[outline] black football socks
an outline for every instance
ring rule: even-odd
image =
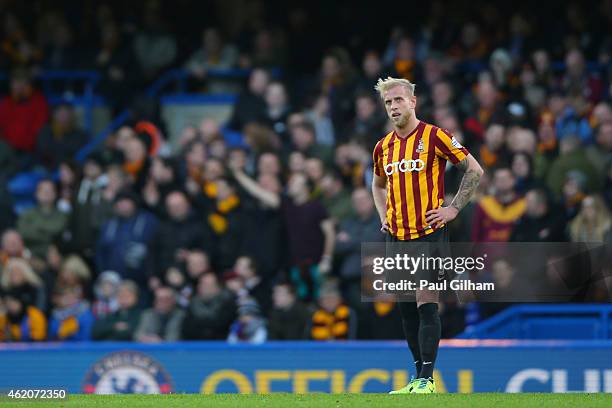
[[[433,377],[434,364],[436,359],[439,343],[441,336],[441,323],[438,311],[438,303],[427,303],[418,307],[418,319],[419,323],[418,332],[418,341],[420,353],[421,366],[418,377],[421,378],[428,378]]]
[[[398,302],[399,308],[401,315],[403,330],[410,350],[413,356],[414,362],[416,369],[415,373],[416,373],[415,377],[418,377],[421,370],[422,362],[419,341],[419,313],[417,309],[417,302]]]

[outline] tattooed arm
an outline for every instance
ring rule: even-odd
[[[476,189],[483,174],[483,169],[472,155],[469,155],[455,166],[464,173],[458,191],[449,205],[455,208],[459,211],[464,208],[467,203],[469,202]]]
[[[470,200],[478,185],[481,177],[484,171],[474,157],[471,154],[455,165],[458,169],[464,172],[459,189],[448,207],[441,207],[437,209],[426,212],[426,222],[430,225],[434,225],[438,228],[454,219],[460,210],[464,208]]]

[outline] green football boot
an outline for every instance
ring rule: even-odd
[[[415,381],[415,384],[410,392],[411,393],[420,394],[424,394],[435,393],[435,384],[433,378],[420,378]]]
[[[392,395],[399,394],[406,394],[413,393],[413,389],[418,383],[418,379],[411,377],[411,379],[409,383],[404,387],[400,389],[389,392],[389,394],[394,394]]]

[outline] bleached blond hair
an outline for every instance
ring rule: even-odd
[[[415,91],[415,84],[406,79],[400,78],[387,77],[386,79],[379,78],[374,88],[378,93],[380,97],[384,100],[384,93],[392,88],[397,86],[401,86],[407,89],[410,95],[413,96]]]
[[[11,289],[10,273],[15,269],[19,269],[23,274],[26,281],[33,286],[38,287],[42,286],[42,281],[40,277],[35,273],[33,269],[28,262],[23,259],[19,258],[10,258],[6,263],[3,269],[2,273],[0,273],[1,278],[0,280],[1,286],[5,289]]]

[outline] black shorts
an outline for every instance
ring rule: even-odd
[[[448,228],[446,225],[432,233],[416,239],[408,240],[400,240],[387,232],[386,239],[386,257],[394,257],[398,254],[402,256],[405,254],[413,258],[421,258],[424,260],[435,257],[446,258],[451,256],[450,243]],[[409,279],[418,281],[423,280],[427,280],[431,282],[438,282],[449,278],[447,271],[437,267],[435,262],[431,262],[430,267],[416,269],[412,274],[403,270],[393,272],[389,277],[394,280],[401,279]]]

